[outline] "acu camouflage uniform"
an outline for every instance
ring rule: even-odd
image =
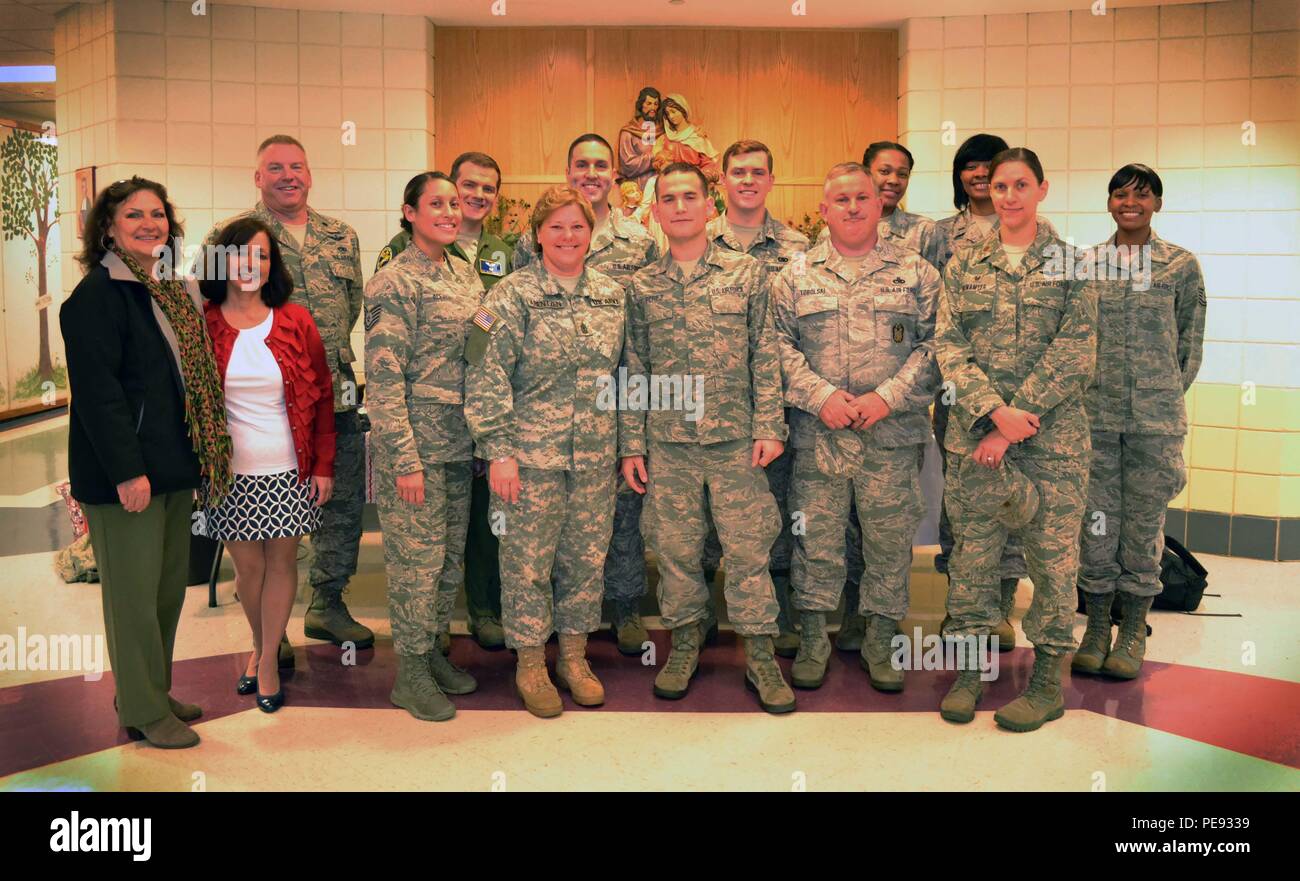
[[[615,503],[617,435],[617,399],[609,399],[624,340],[624,293],[617,281],[587,267],[572,294],[567,292],[539,261],[511,274],[488,294],[471,330],[466,416],[481,455],[489,461],[507,457],[517,459],[522,489],[517,504],[491,497],[492,522],[500,525],[503,624],[509,648],[543,646],[552,632],[587,635],[600,627],[602,571],[610,539]]]
[[[364,501],[364,420],[358,415],[359,396],[353,365],[355,359],[350,342],[350,333],[360,315],[364,294],[358,237],[350,225],[309,208],[302,247],[260,200],[254,209],[218,224],[209,234],[204,244],[212,245],[222,229],[235,219],[252,216],[267,224],[278,242],[283,262],[294,284],[290,300],[307,308],[317,325],[328,359],[334,391],[335,427],[337,433],[333,496],[323,508],[321,526],[311,535],[313,558],[309,578],[314,590],[329,596],[339,596],[356,570]]]
[[[807,252],[809,245],[808,238],[796,230],[790,229],[766,212],[761,230],[747,250],[734,235],[724,215],[708,222],[708,239],[718,246],[740,253],[747,253],[761,261],[770,279],[774,277],[794,260],[795,255]],[[790,571],[793,542],[789,510],[789,491],[794,457],[792,451],[788,451],[765,467],[769,488],[777,503],[783,527],[770,553],[769,568],[773,574],[784,574]],[[710,532],[706,542],[705,569],[717,570],[721,555],[721,547],[717,539],[716,530],[710,523]],[[785,415],[788,426],[790,414],[788,410]]]
[[[438,631],[449,620],[464,576],[464,550],[469,515],[471,442],[464,415],[464,346],[469,323],[479,305],[479,287],[447,257],[437,265],[419,247],[408,247],[375,275],[367,286],[365,315],[368,403],[373,423],[372,442],[378,474],[377,501],[383,534],[390,617],[395,651],[401,655],[421,655],[432,651]],[[423,470],[425,501],[416,507],[397,496],[396,477]]]
[[[986,236],[972,220],[969,204],[956,214],[935,223],[938,241],[935,267],[941,274],[957,249],[974,246],[982,242]],[[1007,539],[999,569],[1001,579],[1021,579],[1027,575],[1024,556],[1017,538],[1011,534]],[[948,421],[949,406],[944,401],[944,389],[941,378],[939,388],[935,398],[933,414],[933,430],[941,455],[940,461],[946,476],[947,462],[945,443]],[[953,545],[953,536],[946,501],[940,507],[939,536],[940,552],[935,559],[935,569],[946,574]],[[1054,226],[1046,218],[1038,217],[1038,224],[1054,236],[1058,235]],[[1000,221],[994,216],[992,230],[997,230]]]
[[[972,455],[980,439],[994,428],[988,414],[1004,403],[1034,413],[1041,419],[1037,434],[1009,448],[1006,454],[1037,487],[1041,501],[1033,520],[1015,532],[1020,538],[1035,591],[1023,625],[1030,642],[1049,656],[1074,651],[1073,629],[1080,525],[1086,501],[1090,438],[1083,398],[1096,361],[1096,292],[1082,281],[1061,279],[1044,257],[1045,247],[1068,248],[1042,224],[1018,268],[1011,268],[999,238],[993,235],[975,247],[961,249],[947,265],[937,318],[937,355],[942,375],[956,387],[945,444],[949,458],[944,492],[955,535],[944,636],[987,635],[1002,619],[999,603],[999,564],[1009,529],[996,519],[978,514],[972,503],[974,487],[988,484],[970,476],[977,465]]]
[[[630,386],[637,375],[653,383],[656,379],[701,377],[702,413],[698,421],[688,420],[682,403],[663,396],[657,409],[629,408],[620,411],[619,456],[646,455],[649,475],[643,531],[660,565],[659,604],[665,626],[675,629],[703,621],[708,594],[700,562],[707,533],[706,508],[711,511],[728,564],[724,591],[731,622],[741,636],[777,635],[777,604],[767,558],[780,529],[780,516],[763,474],[751,465],[754,440],[785,440],[779,359],[771,321],[764,269],[756,259],[709,244],[690,276],[685,278],[670,253],[635,274],[628,290],[628,341],[623,353]]]
[[[773,313],[781,356],[786,402],[796,408],[791,417],[791,443],[796,453],[790,505],[804,516],[805,529],[795,536],[792,581],[796,609],[826,613],[837,609],[845,579],[845,530],[852,501],[869,528],[860,532],[866,566],[858,606],[845,611],[881,615],[897,621],[906,616],[912,542],[925,510],[918,472],[929,432],[928,409],[938,375],[934,359],[934,314],[940,283],[938,273],[919,253],[897,248],[883,237],[856,273],[829,241],[813,248],[802,271],[795,265],[781,272],[772,284]],[[821,408],[838,388],[857,396],[875,390],[890,407],[891,413],[868,429],[830,431],[820,419]]]
[[[1105,594],[1118,590],[1142,597],[1160,593],[1159,566],[1164,546],[1164,525],[1167,506],[1186,484],[1182,451],[1187,424],[1184,396],[1194,380],[1201,362],[1206,305],[1205,285],[1198,261],[1190,252],[1156,237],[1154,231],[1137,267],[1150,270],[1149,288],[1142,289],[1147,279],[1128,279],[1128,270],[1115,260],[1115,236],[1096,249],[1097,280],[1090,283],[1099,298],[1097,371],[1085,399],[1092,437],[1092,457],[1087,510],[1082,527],[1080,585],[1086,593]]]
[[[617,499],[610,544],[604,565],[603,578],[605,597],[617,607],[619,614],[635,612],[647,589],[645,550],[640,524],[644,497],[619,480],[617,491]],[[641,225],[611,210],[609,227],[593,237],[586,262],[587,267],[595,269],[626,286],[634,272],[658,258],[658,248],[649,232]],[[514,256],[516,267],[538,260],[530,230],[518,240]]]
[[[475,462],[471,487],[470,518],[464,553],[464,577],[466,604],[471,625],[484,618],[501,618],[499,545],[489,523],[490,490],[484,462],[480,459]],[[501,238],[483,230],[472,253],[465,253],[459,240],[445,249],[457,260],[456,265],[477,281],[480,297],[511,271],[511,249]],[[389,241],[377,259],[376,273],[410,245],[410,233],[403,229]]]

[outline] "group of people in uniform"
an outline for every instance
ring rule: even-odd
[[[527,710],[547,718],[563,710],[557,685],[583,707],[603,704],[605,692],[586,655],[607,599],[621,652],[641,656],[650,640],[638,612],[646,587],[645,545],[657,561],[659,610],[672,642],[653,683],[661,699],[686,696],[717,623],[708,588],[723,560],[728,620],[745,645],[744,683],[771,714],[795,710],[795,691],[823,684],[832,650],[827,619],[847,596],[836,646],[858,651],[871,686],[890,693],[904,688],[896,626],[906,616],[913,539],[926,507],[918,475],[932,429],[944,454],[945,485],[939,566],[949,577],[945,639],[1015,641],[1008,619],[1021,576],[1035,587],[1023,628],[1036,653],[1029,686],[994,717],[1003,728],[1026,732],[1062,715],[1061,663],[1072,652],[1075,672],[1137,677],[1145,650],[1146,614],[1158,589],[1165,508],[1182,487],[1183,395],[1198,371],[1205,312],[1204,284],[1196,258],[1151,231],[1163,184],[1153,168],[1131,163],[1114,173],[1107,200],[1117,231],[1097,248],[1073,249],[1037,211],[1049,188],[1036,154],[983,133],[967,139],[953,159],[954,216],[937,223],[901,209],[914,159],[904,145],[882,141],[828,171],[819,210],[827,228],[814,245],[765,208],[775,180],[771,150],[754,139],[732,143],[718,163],[727,211],[711,217],[710,179],[690,161],[658,167],[651,211],[667,247],[610,202],[618,177],[618,152],[599,134],[582,134],[568,148],[564,183],[544,191],[514,248],[483,228],[501,193],[501,168],[484,152],[461,154],[448,172],[422,172],[405,186],[400,233],[384,250],[362,297],[357,237],[344,223],[308,210],[305,236],[291,236],[263,202],[254,210],[278,237],[294,280],[294,298],[310,308],[332,355],[339,440],[332,520],[316,536],[307,635],[364,647],[374,636],[350,617],[339,593],[356,564],[363,440],[347,333],[364,314],[366,390],[397,672],[391,700],[421,720],[451,719],[454,696],[477,688],[474,676],[447,660],[449,619],[463,584],[471,634],[483,645],[517,652],[516,688]],[[972,721],[987,671],[965,664],[940,705],[943,718]],[[263,186],[310,187],[305,153]],[[1089,621],[1080,646],[1073,638],[1076,585],[1083,589]],[[553,634],[560,644],[553,680],[544,648]],[[774,658],[794,656],[789,683]]]

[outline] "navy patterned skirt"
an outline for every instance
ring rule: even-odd
[[[310,499],[311,483],[299,481],[297,468],[289,471],[267,475],[235,475],[231,491],[219,505],[204,504],[204,530],[209,538],[221,541],[251,541],[300,536],[310,533],[320,526],[321,511]]]

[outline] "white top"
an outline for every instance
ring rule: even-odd
[[[286,407],[282,371],[266,341],[274,321],[273,309],[259,326],[239,331],[231,353],[225,379],[225,395],[228,424],[233,450],[232,470],[235,474],[252,475],[275,474],[297,469],[298,463]]]

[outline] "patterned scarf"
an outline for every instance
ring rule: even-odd
[[[144,271],[135,259],[115,245],[112,250],[148,290],[169,323],[177,340],[185,389],[185,417],[194,451],[198,457],[205,482],[208,504],[218,504],[232,486],[232,446],[227,427],[223,388],[213,353],[209,345],[204,322],[181,281],[174,279],[160,281]]]

